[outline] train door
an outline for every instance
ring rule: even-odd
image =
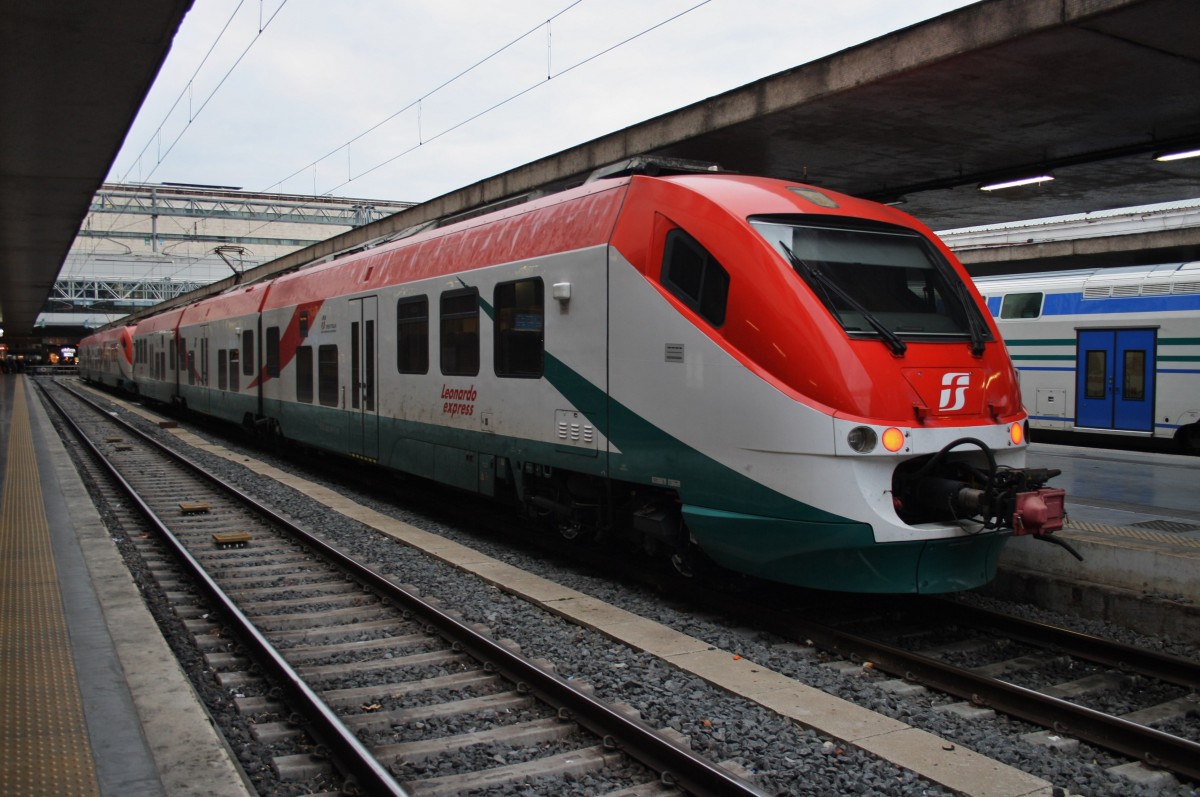
[[[200,388],[189,401],[189,406],[201,413],[209,413],[211,406],[211,400],[209,388],[209,324],[201,324],[199,328],[199,336],[196,342],[198,365],[197,384]]]
[[[377,296],[350,300],[350,338],[351,348],[350,411],[349,448],[351,453],[372,460],[378,460],[379,434],[376,370],[377,362]]]
[[[1111,329],[1107,330],[1078,330],[1076,427],[1145,432],[1153,432],[1154,402],[1154,376],[1156,369],[1156,331],[1152,329]]]

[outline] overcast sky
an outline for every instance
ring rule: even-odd
[[[262,191],[422,202],[539,158],[969,4],[963,0],[625,0],[422,0],[196,0],[108,178],[112,181],[201,183]]]

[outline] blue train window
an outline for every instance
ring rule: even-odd
[[[1129,349],[1124,352],[1124,373],[1122,397],[1126,401],[1144,401],[1146,397],[1146,351]]]

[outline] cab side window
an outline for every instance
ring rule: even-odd
[[[673,229],[666,236],[661,282],[674,295],[714,327],[719,327],[724,324],[730,279],[728,273],[712,255],[694,238],[680,229]]]

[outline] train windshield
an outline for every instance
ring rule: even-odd
[[[950,265],[926,239],[917,232],[890,225],[801,217],[751,217],[750,224],[773,245],[851,336],[881,337],[897,354],[903,354],[906,339],[954,337],[970,340],[973,348],[980,350],[989,333],[967,288]]]

